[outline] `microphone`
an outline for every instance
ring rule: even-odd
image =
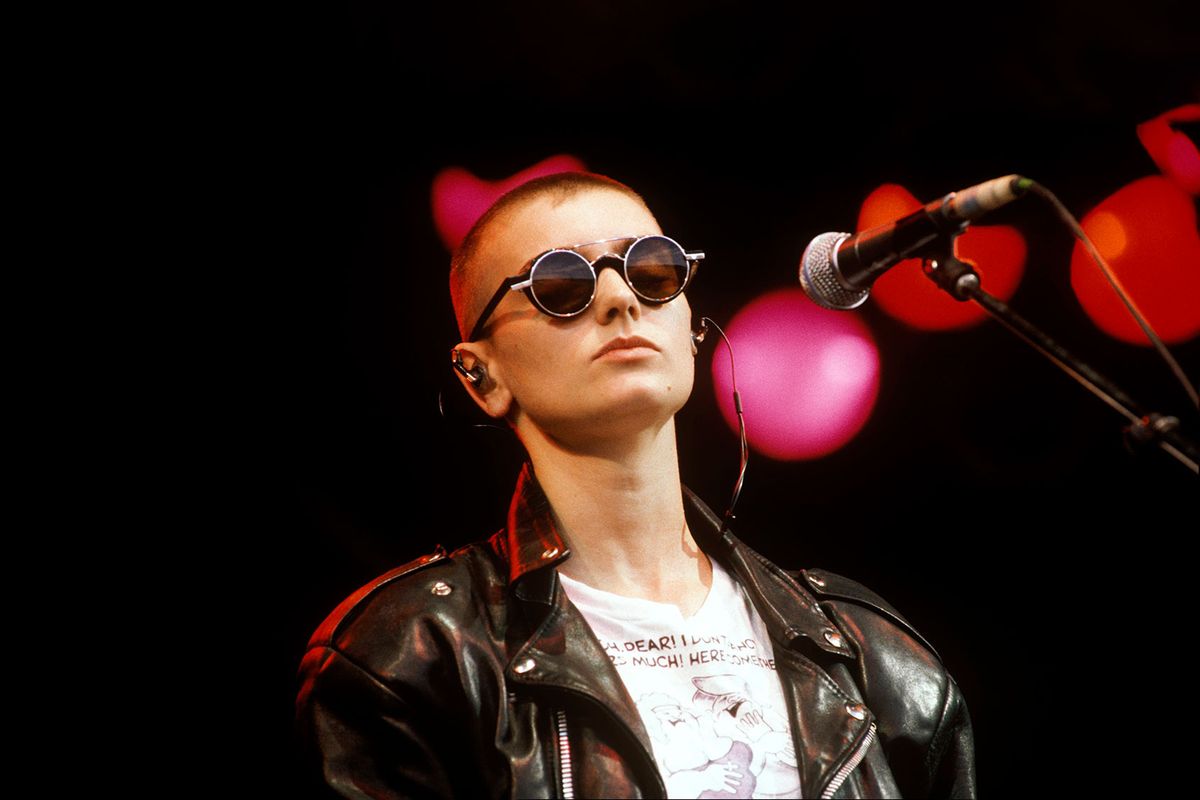
[[[984,182],[957,193],[953,192],[896,221],[872,228],[854,235],[834,232],[821,234],[813,239],[803,253],[799,271],[800,282],[806,294],[819,305],[834,310],[848,310],[861,305],[868,297],[871,285],[884,272],[899,262],[918,254],[943,235],[961,233],[969,223],[1023,195],[1033,184],[1032,180],[1014,174]]]

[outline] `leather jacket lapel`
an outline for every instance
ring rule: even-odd
[[[798,639],[806,640],[803,645],[834,656],[854,660],[846,638],[820,608],[815,598],[799,583],[728,532],[720,538],[720,520],[694,493],[684,487],[685,511],[690,529],[701,548],[712,557],[717,558],[736,575],[776,643],[791,647],[802,646]]]
[[[803,586],[729,533],[720,538],[720,520],[699,498],[684,487],[689,526],[698,543],[710,556],[718,558],[736,575],[765,624],[774,646],[776,663],[787,701],[804,797],[815,796],[824,791],[867,738],[875,718],[859,701],[841,688],[818,664],[841,660],[852,664],[856,659],[847,638]]]
[[[774,645],[777,667],[784,689],[805,797],[825,791],[842,768],[849,765],[873,734],[874,715],[830,677],[818,664],[835,660],[856,661],[851,645],[804,587],[730,534],[720,535],[720,521],[698,497],[684,487],[684,504],[689,526],[700,547],[734,573],[764,621]],[[512,683],[560,690],[587,699],[614,718],[636,740],[645,774],[657,775],[650,739],[639,714],[620,677],[584,619],[567,598],[552,568],[570,555],[528,462],[522,471],[510,510],[502,554],[507,558],[513,593],[521,604],[532,634],[515,648],[505,673]]]
[[[827,674],[812,662],[790,649],[777,650],[776,666],[781,678],[789,709],[803,795],[807,797],[822,796],[841,767],[848,763],[868,737],[873,735],[872,725],[875,720],[871,712],[844,692]]]
[[[509,514],[507,552],[514,592],[533,634],[515,649],[505,672],[512,683],[561,690],[592,702],[600,712],[608,715],[634,736],[644,773],[658,777],[650,739],[634,703],[618,673],[582,616],[563,591],[554,567],[571,554],[556,527],[548,503],[527,462],[522,472]]]
[[[530,686],[555,689],[570,693],[572,703],[582,699],[590,701],[598,712],[611,718],[618,724],[616,729],[628,731],[636,747],[634,756],[627,755],[631,763],[639,763],[644,775],[658,776],[651,742],[640,715],[622,680],[585,620],[563,591],[554,570],[546,569],[527,575],[516,593],[523,603],[540,606],[541,619],[534,634],[517,650],[506,671],[509,682]]]

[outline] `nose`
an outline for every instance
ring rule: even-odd
[[[623,264],[619,259],[604,257],[593,266],[597,271],[597,279],[596,296],[592,306],[598,323],[607,324],[627,313],[634,320],[639,319],[642,310],[639,298],[624,279]]]

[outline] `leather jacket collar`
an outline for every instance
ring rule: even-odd
[[[693,492],[683,487],[685,515],[698,545],[711,557],[719,560],[741,583],[767,627],[775,651],[776,665],[784,688],[805,796],[835,786],[835,776],[869,747],[875,733],[875,719],[852,686],[840,686],[819,664],[841,661],[851,665],[855,660],[848,638],[821,608],[814,597],[796,580],[739,541],[732,533],[720,534],[720,520]],[[509,679],[519,684],[553,687],[590,698],[607,710],[636,741],[643,755],[636,771],[666,794],[651,755],[651,743],[636,707],[619,676],[583,618],[562,591],[554,567],[571,555],[554,522],[549,504],[528,462],[520,474],[505,529],[492,538],[492,546],[507,563],[513,593],[527,607],[534,634],[513,651],[506,673]]]
[[[750,594],[774,641],[790,646],[800,637],[826,653],[852,661],[853,657],[835,623],[826,616],[811,593],[789,575],[746,546],[730,532],[720,535],[721,519],[687,487],[683,487],[685,518],[700,548],[736,575]],[[526,461],[518,479],[502,539],[494,539],[500,553],[508,562],[510,581],[522,599],[553,604],[557,581],[547,574],[525,586],[525,579],[538,570],[557,565],[569,558],[570,552],[554,521],[549,503],[533,473],[532,465]],[[797,605],[807,613],[798,615],[793,612]],[[781,604],[790,611],[786,614],[779,609]],[[839,646],[831,643],[830,639],[844,642]]]

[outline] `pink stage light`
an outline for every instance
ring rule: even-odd
[[[572,155],[555,155],[507,178],[496,181],[482,180],[463,167],[449,167],[442,170],[435,176],[431,188],[431,203],[434,222],[440,237],[448,250],[455,250],[475,222],[499,197],[514,188],[537,177],[562,172],[587,171],[584,162]]]
[[[818,307],[798,288],[767,293],[743,308],[725,329],[735,348],[737,378],[745,415],[748,441],[755,451],[779,460],[813,460],[839,449],[857,434],[870,416],[878,394],[880,362],[874,340],[867,326],[853,313],[831,311]],[[718,405],[728,425],[736,433],[738,424],[733,402],[727,349],[722,339],[714,354],[712,369]]]

